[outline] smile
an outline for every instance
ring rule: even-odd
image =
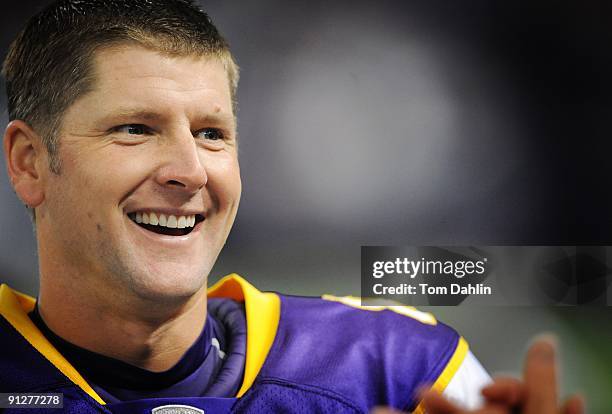
[[[149,231],[159,234],[175,236],[183,236],[189,234],[199,222],[204,221],[205,217],[199,214],[185,215],[170,215],[161,213],[149,212],[135,212],[127,214],[129,218],[143,228]]]

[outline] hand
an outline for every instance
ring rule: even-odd
[[[557,390],[556,342],[554,338],[546,336],[535,340],[528,350],[525,361],[523,382],[516,379],[505,377],[496,379],[494,383],[481,390],[485,400],[485,406],[475,411],[466,411],[460,409],[440,395],[431,391],[425,392],[423,396],[424,405],[428,414],[502,414],[506,413],[531,414],[584,414],[585,410],[582,398],[575,395],[559,408]]]
[[[481,390],[485,400],[484,406],[477,410],[463,410],[450,402],[438,393],[430,390],[423,392],[422,398],[427,414],[584,414],[585,410],[582,398],[578,396],[574,396],[569,399],[560,408],[558,404],[557,388],[556,341],[553,337],[544,336],[534,341],[527,353],[524,368],[524,378],[523,382],[517,379],[506,377],[497,378],[494,383]],[[400,412],[387,408],[376,408],[371,414],[401,414]]]

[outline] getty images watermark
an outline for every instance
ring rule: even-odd
[[[413,305],[576,305],[605,306],[612,304],[612,265],[612,248],[608,246],[482,246],[464,247],[364,246],[361,251],[361,294],[364,305],[389,304],[390,301]]]
[[[456,261],[450,260],[427,260],[423,257],[419,260],[412,260],[404,257],[389,261],[374,261],[372,267],[372,276],[377,279],[392,275],[402,275],[412,280],[420,276],[451,276],[460,279],[466,276],[477,275],[485,275],[487,258],[480,260],[460,260]],[[433,285],[429,283],[401,283],[397,285],[387,286],[382,282],[373,284],[373,293],[379,295],[394,294],[403,294],[414,295],[418,293],[425,295],[429,294],[436,295],[457,294],[492,294],[492,288],[481,283],[468,283],[463,285],[458,283],[449,283],[445,285]]]

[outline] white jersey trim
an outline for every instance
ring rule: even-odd
[[[470,350],[443,392],[444,396],[453,402],[461,406],[465,409],[474,409],[478,408],[482,405],[483,401],[481,393],[481,389],[492,382],[491,378],[484,368]]]

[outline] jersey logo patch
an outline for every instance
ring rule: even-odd
[[[184,405],[165,405],[152,409],[151,414],[205,414],[204,410],[195,407]]]
[[[379,311],[388,310],[396,313],[416,320],[424,324],[433,325],[433,326],[437,325],[437,320],[432,314],[420,311],[411,306],[399,305],[388,305],[386,306],[362,304],[362,298],[350,296],[339,297],[327,294],[322,296],[322,299],[342,303],[351,307],[368,311]]]

